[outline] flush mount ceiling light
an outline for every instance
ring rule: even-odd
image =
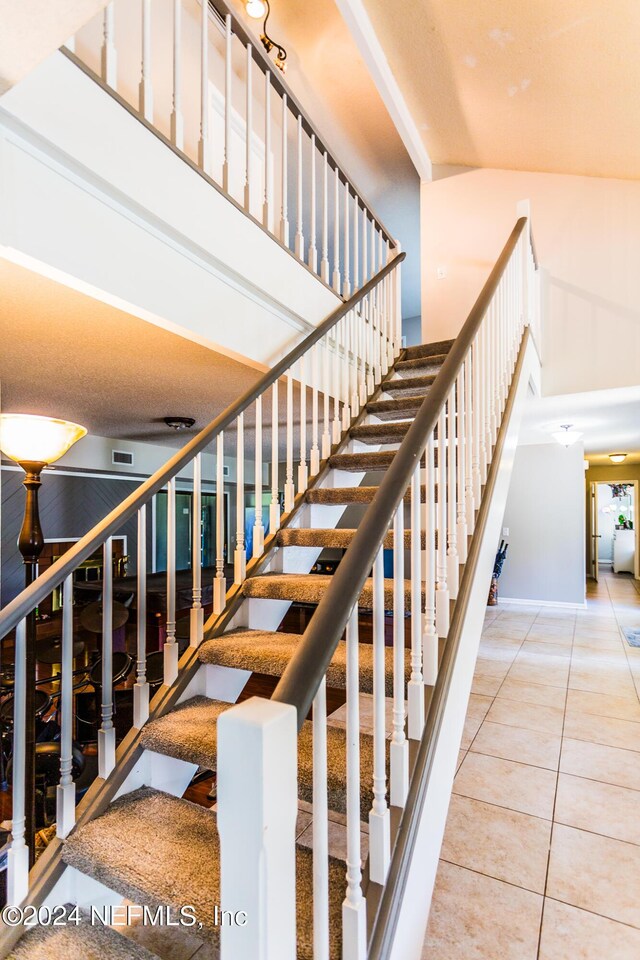
[[[608,455],[610,460],[615,464],[623,463],[627,456],[627,453],[613,453]]]
[[[571,424],[562,424],[560,430],[552,434],[553,438],[560,444],[568,448],[580,439],[582,435],[581,431],[573,430]]]
[[[165,417],[164,420],[165,424],[177,431],[184,431],[193,427],[196,419],[188,417]]]
[[[267,32],[267,23],[270,13],[270,7],[269,0],[245,0],[245,4],[247,15],[254,19],[264,19],[260,40],[268,54],[275,49],[276,53],[275,64],[284,74],[286,67],[287,52],[283,47],[270,38]]]

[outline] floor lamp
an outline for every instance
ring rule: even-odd
[[[44,540],[39,518],[38,499],[42,470],[63,456],[77,440],[86,435],[87,429],[72,422],[39,416],[18,414],[0,414],[0,450],[23,469],[25,474],[23,484],[26,490],[24,517],[18,540],[18,547],[23,559],[25,574],[25,587],[29,586],[37,576],[37,564],[44,545]],[[33,866],[35,858],[35,726],[36,660],[35,652],[36,636],[36,613],[34,608],[26,617],[26,670],[25,765],[25,836],[29,851],[29,867]]]

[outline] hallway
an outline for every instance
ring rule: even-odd
[[[487,610],[438,874],[422,960],[560,960],[635,960],[640,954],[640,677],[640,649],[629,647],[619,627],[640,627],[640,585],[628,576],[611,574],[588,586],[587,608],[578,610],[505,604]]]

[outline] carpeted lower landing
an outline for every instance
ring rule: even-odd
[[[182,907],[192,905],[203,927],[197,934],[218,944],[219,928],[215,926],[215,906],[224,907],[220,902],[219,865],[220,860],[216,816],[212,811],[184,800],[145,787],[114,802],[105,814],[81,828],[64,843],[63,858],[66,863],[103,883],[137,905]],[[296,855],[298,960],[313,960],[313,940],[312,851],[298,846]],[[330,960],[339,960],[341,947],[341,908],[345,887],[345,863],[330,857]],[[242,904],[233,904],[233,910],[242,910]]]
[[[158,960],[157,956],[110,927],[91,925],[88,918],[84,917],[79,925],[71,924],[64,926],[38,926],[26,933],[8,956],[6,960]]]

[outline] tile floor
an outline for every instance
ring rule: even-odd
[[[610,574],[588,588],[587,608],[576,611],[558,608],[501,605],[487,611],[422,960],[639,960],[640,948],[640,649],[630,647],[621,635],[620,626],[640,626],[640,586],[629,577]]]

